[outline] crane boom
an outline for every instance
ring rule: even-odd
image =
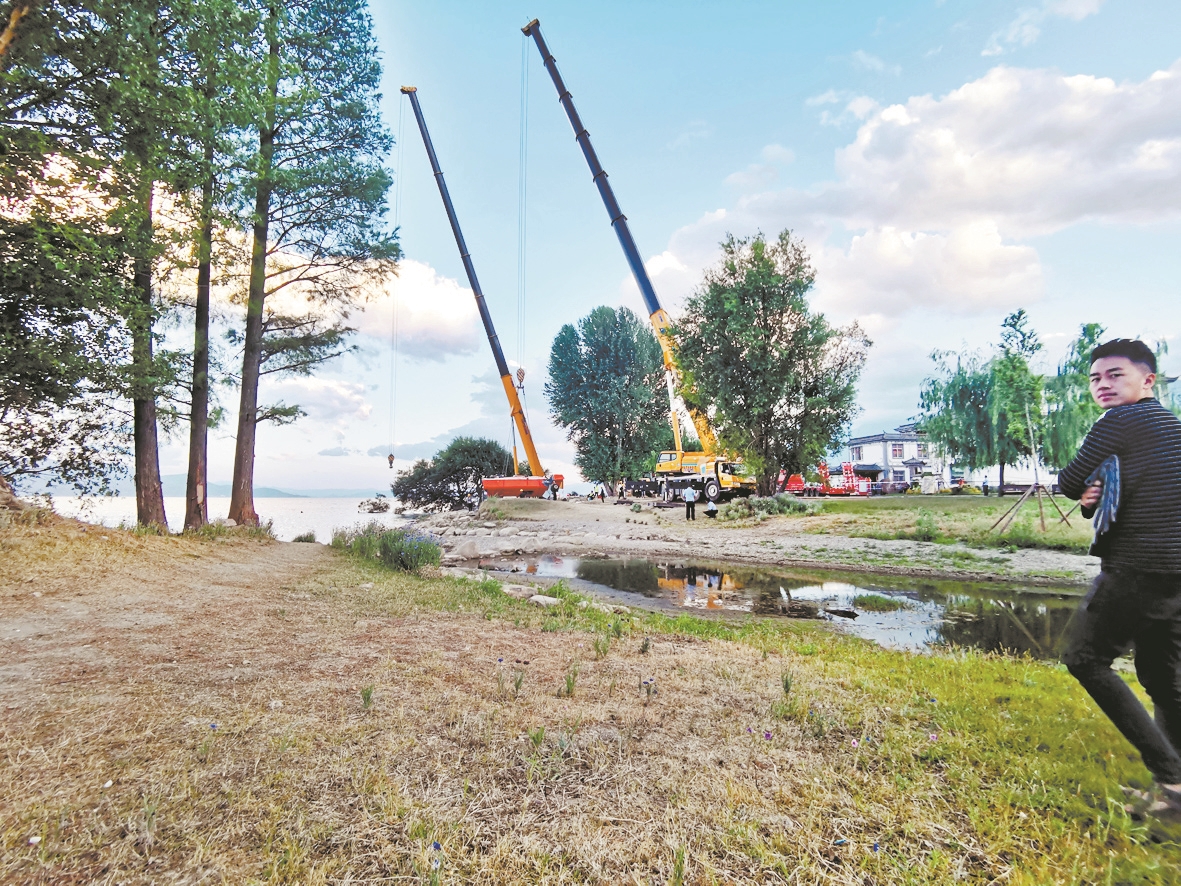
[[[544,471],[535,447],[519,397],[506,361],[469,252],[464,239],[426,124],[417,95],[417,87],[403,86],[400,91],[409,98],[461,257],[468,280],[474,294],[480,316],[509,402],[513,420],[524,445],[532,476],[544,477]]]
[[[675,389],[680,377],[668,331],[671,321],[658,299],[624,215],[609,183],[607,175],[599,160],[553,57],[541,33],[538,19],[534,19],[521,30],[533,39],[541,55],[591,172],[643,299],[662,351],[670,400],[670,415],[676,450],[681,451],[680,427],[675,406]],[[691,406],[689,412],[705,454],[713,456],[717,449],[717,440],[707,416]]]

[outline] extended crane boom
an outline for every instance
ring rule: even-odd
[[[607,174],[600,163],[572,100],[571,93],[565,85],[552,54],[542,36],[538,20],[534,19],[521,30],[533,39],[543,59],[591,172],[644,301],[662,351],[670,400],[670,415],[676,450],[681,451],[680,427],[675,406],[675,389],[680,375],[672,349],[672,342],[667,330],[672,322],[660,304],[624,215],[609,183]],[[717,452],[717,441],[707,416],[690,406],[689,412],[705,454],[711,456]]]
[[[513,420],[524,445],[532,477],[545,478],[545,473],[535,447],[519,397],[506,361],[469,252],[464,239],[425,121],[417,95],[417,87],[403,86],[400,91],[409,97],[431,166],[461,257],[468,280],[474,294],[478,309],[510,407]],[[497,481],[485,481],[485,490],[493,494],[506,484],[495,485]],[[526,487],[524,494],[533,491],[543,492],[551,486],[548,478],[536,491]],[[558,474],[552,481],[560,487],[563,479]],[[522,484],[515,484],[514,489]]]

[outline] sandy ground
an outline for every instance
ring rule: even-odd
[[[1100,571],[1098,558],[1048,550],[1022,549],[1015,552],[901,540],[880,540],[805,532],[805,518],[775,517],[761,523],[740,525],[705,519],[699,506],[697,521],[685,521],[683,508],[659,509],[645,501],[639,514],[608,499],[606,503],[577,500],[566,502],[504,500],[487,502],[480,515],[451,512],[422,517],[416,525],[441,537],[448,563],[473,563],[481,559],[537,554],[594,557],[610,556],[710,560],[726,562],[837,569],[983,581],[999,580],[1048,585],[1086,584]]]

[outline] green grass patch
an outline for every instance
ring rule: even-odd
[[[406,529],[391,529],[376,521],[348,529],[339,529],[334,532],[332,546],[363,560],[378,562],[388,568],[411,573],[418,572],[425,567],[440,565],[442,552],[440,545],[429,537]]]
[[[874,612],[891,612],[900,610],[908,607],[907,600],[873,593],[856,595],[852,600],[852,604],[855,609]]]

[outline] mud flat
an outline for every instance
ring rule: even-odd
[[[976,581],[1009,581],[1048,586],[1084,586],[1099,572],[1099,559],[1085,555],[1052,550],[973,547],[962,543],[951,544],[846,536],[830,523],[819,526],[816,518],[780,516],[755,523],[727,523],[705,518],[699,507],[697,521],[685,521],[683,509],[663,509],[643,500],[637,514],[631,506],[605,502],[499,499],[486,501],[478,514],[454,512],[422,516],[415,525],[437,536],[446,550],[446,563],[474,565],[482,559],[548,554],[588,558],[603,557],[681,558],[755,564],[817,568]]]

